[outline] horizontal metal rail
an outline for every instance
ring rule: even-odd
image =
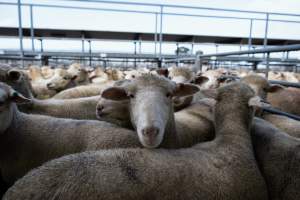
[[[296,83],[292,82],[284,81],[269,80],[267,81],[271,84],[278,84],[283,86],[290,87],[300,88],[300,83]],[[240,80],[241,78],[237,76],[224,75],[220,77],[221,79],[224,78]]]
[[[126,12],[130,13],[149,14],[159,14],[159,12],[151,11],[143,11],[124,9],[103,8],[84,7],[80,6],[55,5],[30,3],[23,3],[20,5],[25,6],[32,6],[36,7],[53,8],[69,9],[88,10],[103,11],[114,12]],[[214,18],[221,19],[226,19],[247,20],[252,20],[263,21],[267,20],[263,17],[262,18],[252,17],[237,17],[221,15],[207,15],[179,13],[168,12],[164,12],[163,15],[183,16],[190,17]],[[299,21],[293,20],[289,20],[269,19],[269,21],[277,22],[290,23],[300,23],[300,19]],[[4,2],[0,2],[0,5],[10,5],[17,6],[17,3]]]
[[[282,85],[287,87],[291,87],[300,88],[300,83],[295,83],[291,82],[283,81],[269,80],[269,83],[273,84],[277,84]]]
[[[297,44],[293,45],[286,45],[278,47],[270,47],[258,49],[250,50],[238,51],[219,53],[211,54],[199,55],[200,58],[209,57],[229,56],[236,55],[252,54],[263,53],[272,53],[279,52],[292,51],[296,51],[300,50],[300,44]]]
[[[263,62],[266,60],[262,57],[230,57],[232,56],[228,57],[224,56],[225,57],[217,57],[214,59],[209,58],[211,57],[206,57],[202,58],[202,60],[207,61],[207,60],[220,61],[234,61],[239,62],[243,61],[252,62]],[[300,63],[300,59],[290,58],[285,59],[279,58],[270,58],[269,61],[271,62],[290,63],[297,64],[295,63]],[[163,62],[169,63],[185,61],[191,62],[195,62],[196,58],[195,56],[191,57],[187,57],[171,59],[166,60]]]
[[[300,121],[300,116],[284,112],[274,108],[268,107],[263,107],[263,111],[266,112],[273,114],[275,114],[285,116],[295,120]]]
[[[174,8],[191,9],[219,11],[232,12],[243,13],[247,13],[260,14],[264,15],[268,13],[269,14],[274,15],[291,16],[300,17],[300,14],[280,13],[275,12],[271,12],[251,11],[247,10],[229,9],[213,8],[209,7],[191,6],[182,5],[166,4],[145,3],[131,2],[117,1],[111,0],[113,1],[103,0],[58,0],[61,1],[85,2],[100,3],[112,4],[129,5],[155,7],[162,7],[160,6]]]

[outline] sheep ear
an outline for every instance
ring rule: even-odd
[[[8,78],[13,81],[18,81],[20,79],[21,75],[22,74],[18,71],[14,70],[10,70],[9,72],[8,70]]]
[[[75,75],[71,77],[72,82],[73,81],[79,76]]]
[[[19,93],[13,90],[11,90],[10,99],[12,101],[18,104],[30,103],[31,101],[32,100],[25,97]]]
[[[156,70],[157,74],[167,77],[168,77],[169,72],[168,69],[158,69]]]
[[[174,96],[187,96],[192,95],[200,90],[199,89],[197,86],[191,84],[187,84],[179,83],[180,84],[176,84],[176,88],[174,94]]]
[[[255,96],[251,98],[250,98],[248,102],[248,105],[252,107],[261,108],[266,107],[270,107],[270,104],[268,104],[262,101],[262,100],[259,96]]]
[[[205,76],[199,76],[195,77],[195,79],[191,82],[198,85],[201,85],[209,81],[209,78]]]
[[[283,86],[277,84],[273,84],[275,85],[271,85],[268,89],[268,92],[271,93],[272,93],[285,89]]]
[[[127,94],[127,93],[124,88],[118,87],[111,87],[106,89],[102,92],[101,97],[106,99],[118,101],[123,100],[125,100],[129,98]]]

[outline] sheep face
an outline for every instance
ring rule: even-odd
[[[164,134],[166,125],[169,120],[169,114],[172,110],[171,91],[167,91],[164,89],[156,87],[150,87],[142,90],[133,91],[129,91],[129,95],[131,99],[130,104],[130,112],[132,123],[136,128],[139,137],[142,144],[146,147],[151,148],[155,148],[159,146],[163,139]]]
[[[78,64],[72,64],[67,71],[72,77],[76,77],[76,81],[80,82],[85,80],[87,75],[87,71],[85,71],[85,69],[80,66],[82,65]]]
[[[42,75],[45,79],[49,79],[50,78],[54,75],[54,71],[51,67],[47,66],[43,66],[42,68],[41,66],[41,71]]]
[[[285,88],[281,87],[283,86],[275,85],[270,85],[266,79],[265,78],[258,75],[249,75],[242,78],[241,81],[242,82],[248,85],[252,88],[256,95],[265,100],[266,100],[267,94],[269,92],[275,92]]]
[[[176,84],[163,77],[149,74],[145,74],[137,78],[125,86],[119,87],[112,87],[103,91],[102,96],[104,98],[112,100],[129,100],[129,111],[132,124],[136,130],[139,138],[142,145],[148,148],[156,148],[162,143],[166,128],[169,124],[171,120],[174,124],[174,115],[172,101],[172,96],[184,96],[191,95],[199,90],[196,86],[185,84]]]
[[[124,127],[131,127],[131,124],[129,110],[129,100],[117,101],[101,98],[97,104],[96,109],[96,114],[97,118],[101,121],[104,121],[120,125]]]
[[[10,125],[12,121],[13,117],[13,107],[12,102],[19,103],[30,102],[30,100],[26,98],[17,92],[7,85],[3,83],[0,82],[0,133],[3,133]]]
[[[189,83],[192,79],[194,75],[192,71],[190,69],[182,67],[171,67],[168,74],[168,78],[176,83]]]
[[[65,71],[66,70],[60,69],[56,69],[55,72],[55,74],[47,84],[48,89],[53,90],[59,91],[65,89],[69,83],[73,80],[77,78],[75,75],[75,77]]]
[[[89,78],[91,82],[96,83],[100,83],[107,82],[109,79],[108,74],[104,72],[101,68],[97,67],[99,68],[97,68],[89,74]]]
[[[12,69],[7,72],[7,79],[6,83],[11,86],[17,91],[23,95],[27,98],[32,98],[32,93],[33,89],[28,76],[24,73],[23,72],[18,70]]]
[[[124,72],[125,76],[124,78],[128,80],[132,80],[142,75],[142,73],[136,70],[131,70],[133,71],[126,71]]]

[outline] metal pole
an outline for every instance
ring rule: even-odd
[[[32,49],[33,53],[35,51],[34,40],[34,31],[33,16],[33,7],[34,6],[30,5],[30,31],[31,37]]]
[[[19,34],[20,50],[20,55],[22,63],[22,67],[24,67],[24,58],[23,60],[24,55],[23,42],[23,36],[22,23],[22,19],[21,4],[21,0],[18,0],[18,26],[19,24],[18,30]]]
[[[92,53],[91,40],[88,40],[89,44],[89,66],[92,66]]]
[[[162,30],[163,32],[163,7],[161,4],[160,9],[160,27],[159,42],[160,42],[159,47],[159,57],[161,61],[162,58],[162,47],[163,35]]]
[[[269,47],[265,48],[255,49],[255,47],[251,47],[254,49],[252,50],[248,50],[238,51],[228,52],[213,54],[208,54],[200,55],[200,57],[205,58],[203,57],[221,56],[237,55],[250,54],[260,53],[264,53],[273,52],[271,53],[286,51],[296,51],[300,50],[300,44],[297,44],[293,45],[287,45],[276,47]]]
[[[139,43],[139,54],[143,53],[142,52],[142,42],[140,38]]]
[[[43,39],[40,39],[41,45],[41,52],[43,52]]]
[[[268,79],[269,65],[270,52],[267,53],[266,62],[266,78]]]
[[[176,65],[178,68],[179,62],[179,45],[177,41],[176,46],[176,59],[177,57],[176,61]]]
[[[155,57],[157,54],[157,36],[158,26],[157,28],[158,24],[158,13],[156,13],[155,16],[155,33],[154,37],[155,45]]]
[[[269,18],[269,13],[267,13],[266,16],[266,20],[265,31],[264,42],[263,46],[264,44],[264,48],[266,48],[267,44],[268,36],[268,32]]]
[[[134,68],[136,68],[136,55],[137,51],[136,46],[136,41],[134,41],[134,56],[135,54],[134,63]]]
[[[250,22],[249,38],[248,41],[248,50],[250,50],[252,45],[252,31],[253,23],[253,19],[251,19]]]
[[[85,43],[84,34],[82,34],[82,53],[86,52],[85,51]]]

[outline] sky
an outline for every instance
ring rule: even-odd
[[[37,7],[34,10],[34,26],[40,28],[59,28],[68,29],[91,30],[130,31],[135,31],[153,33],[155,30],[155,15],[151,14],[123,13],[117,12],[77,10],[73,9],[43,8]],[[250,20],[215,19],[203,17],[164,16],[163,21],[163,33],[204,35],[227,36],[238,36],[249,37]],[[179,5],[198,6],[205,7],[235,9],[268,12],[275,12],[300,14],[300,0],[138,0],[125,0],[123,1]],[[159,11],[158,7],[132,6],[68,1],[56,0],[22,0],[23,3],[32,3],[76,6],[110,8],[151,11]],[[300,23],[292,23],[270,22],[268,34],[270,38],[293,39],[300,39]],[[101,41],[92,41],[92,48],[94,52],[134,52],[134,42],[110,41]],[[55,51],[53,50],[68,51],[81,51],[81,41],[63,40],[44,40],[44,50]],[[233,13],[191,9],[165,8],[165,12],[212,15],[219,15],[243,17],[251,17],[264,18],[266,15],[243,13]],[[0,5],[0,26],[16,27],[18,23],[17,12],[17,7]],[[201,50],[206,53],[239,50],[240,46],[224,45],[215,46],[206,44],[202,45],[196,44],[193,51]],[[15,49],[19,48],[19,41],[16,39],[0,38],[0,49]],[[264,38],[265,22],[261,21],[253,21],[253,37]],[[30,27],[29,8],[25,6],[22,10],[22,19],[24,27]],[[154,53],[154,43],[150,42],[142,42],[141,49],[141,53]],[[174,53],[176,46],[174,43],[163,43],[163,53]],[[293,17],[270,15],[270,19],[283,19],[300,21],[300,17]],[[24,43],[25,49],[31,49],[31,41],[25,38]],[[35,40],[35,44],[36,50],[40,48],[40,42]],[[185,46],[191,49],[191,44],[180,43],[179,46]],[[16,0],[0,0],[0,2],[16,2]],[[243,46],[242,49],[247,49],[247,46]],[[87,41],[84,46],[87,47]]]

